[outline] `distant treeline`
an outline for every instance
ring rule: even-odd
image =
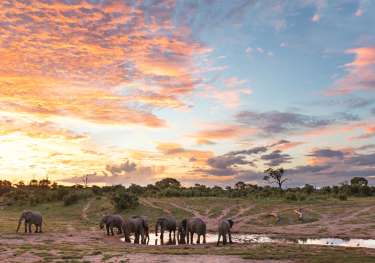
[[[132,184],[127,188],[121,185],[107,186],[100,187],[95,185],[86,187],[82,185],[66,186],[53,183],[46,179],[42,180],[32,180],[27,184],[21,182],[14,184],[6,180],[0,180],[0,204],[4,205],[23,204],[35,205],[41,203],[57,201],[63,201],[65,205],[70,205],[76,203],[80,200],[95,196],[98,198],[108,196],[118,210],[134,207],[138,205],[138,197],[220,197],[237,198],[241,197],[264,198],[283,198],[290,201],[303,201],[311,199],[325,199],[331,197],[337,198],[341,200],[345,200],[350,196],[364,197],[367,196],[375,196],[375,186],[369,186],[367,180],[362,177],[355,177],[348,183],[344,183],[337,186],[328,186],[317,188],[311,185],[307,184],[303,187],[281,189],[277,187],[252,185],[242,182],[238,182],[232,187],[229,186],[224,188],[217,186],[209,187],[201,184],[197,184],[191,187],[183,187],[178,180],[171,178],[165,178],[155,183],[143,186]]]

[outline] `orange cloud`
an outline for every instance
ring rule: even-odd
[[[226,125],[225,127],[221,126],[220,128],[214,127],[209,128],[199,131],[194,134],[190,136],[195,138],[198,144],[211,144],[215,142],[213,141],[227,139],[239,138],[253,134],[257,131],[256,130],[252,128],[247,128],[242,126],[236,125]]]
[[[16,133],[21,133],[29,137],[42,139],[47,138],[61,138],[65,140],[71,140],[86,139],[88,136],[81,134],[77,134],[69,130],[60,128],[50,122],[37,122],[23,121],[11,119],[0,119],[0,129],[1,127],[0,135],[6,135]]]
[[[336,81],[334,87],[328,90],[327,95],[336,95],[345,94],[361,90],[369,90],[374,89],[375,85],[375,47],[362,47],[360,48],[350,49],[345,52],[349,54],[354,54],[355,58],[352,62],[344,65],[348,72],[344,77]]]
[[[192,91],[199,81],[191,73],[194,67],[193,61],[195,56],[210,50],[190,39],[189,31],[183,26],[177,29],[171,23],[171,13],[174,6],[174,1],[164,3],[170,12],[161,13],[157,22],[152,16],[147,23],[145,11],[140,7],[134,6],[121,1],[109,1],[94,3],[87,1],[79,1],[74,3],[34,1],[32,5],[21,2],[2,2],[0,4],[0,21],[8,21],[0,27],[1,40],[0,49],[0,106],[6,110],[46,116],[65,115],[97,123],[114,124],[137,124],[155,127],[164,126],[164,121],[153,115],[151,111],[142,110],[132,104],[149,105],[156,107],[183,107],[184,103],[180,101],[179,95]],[[149,88],[147,94],[137,92],[137,88],[126,88],[139,80],[146,81]],[[122,89],[115,88],[121,85]]]
[[[183,158],[188,160],[192,162],[196,162],[198,164],[206,164],[206,162],[209,158],[213,157],[213,152],[209,151],[203,151],[191,149],[187,149],[183,148],[180,144],[172,143],[162,143],[158,144],[157,149],[163,154],[167,156],[173,156],[179,158]]]

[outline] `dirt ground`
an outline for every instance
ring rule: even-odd
[[[327,247],[310,245],[282,244],[235,244],[217,248],[214,243],[197,245],[167,246],[150,246],[127,244],[120,241],[121,236],[109,237],[98,228],[98,221],[107,202],[102,200],[103,204],[95,200],[89,200],[71,207],[46,206],[40,208],[46,217],[46,225],[42,234],[34,234],[15,233],[16,221],[21,208],[17,209],[10,208],[0,209],[0,262],[161,262],[183,262],[187,263],[210,262],[307,262],[315,263],[327,262],[356,262],[360,263],[375,262],[375,249]],[[311,237],[330,237],[375,238],[375,199],[360,199],[346,202],[308,203],[303,204],[277,203],[250,203],[246,200],[232,201],[220,200],[215,203],[210,200],[202,199],[141,199],[143,206],[140,211],[131,211],[130,213],[148,212],[151,223],[151,230],[156,217],[165,214],[177,214],[177,218],[188,216],[200,217],[207,223],[208,231],[216,233],[218,222],[224,218],[233,218],[235,222],[233,232],[260,234],[265,234],[282,238]],[[299,223],[292,211],[297,208],[302,208],[306,216],[305,220]],[[280,222],[275,222],[264,216],[275,211],[281,218]]]

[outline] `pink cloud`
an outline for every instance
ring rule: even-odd
[[[343,77],[339,79],[335,82],[334,86],[326,92],[326,95],[340,95],[363,90],[375,90],[375,47],[362,47],[360,48],[350,49],[346,51],[346,53],[355,55],[354,60],[350,63],[343,65],[347,70],[347,74]]]

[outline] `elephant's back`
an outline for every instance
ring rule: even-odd
[[[113,222],[116,224],[120,224],[121,226],[124,222],[124,220],[122,216],[120,215],[116,215],[118,214],[112,216],[113,220]]]
[[[194,232],[201,234],[204,234],[206,231],[206,224],[202,219],[198,218],[192,218],[189,223],[190,227],[190,229]]]
[[[177,225],[177,222],[175,218],[173,217],[167,217],[166,220],[166,225],[168,229],[176,229]]]

